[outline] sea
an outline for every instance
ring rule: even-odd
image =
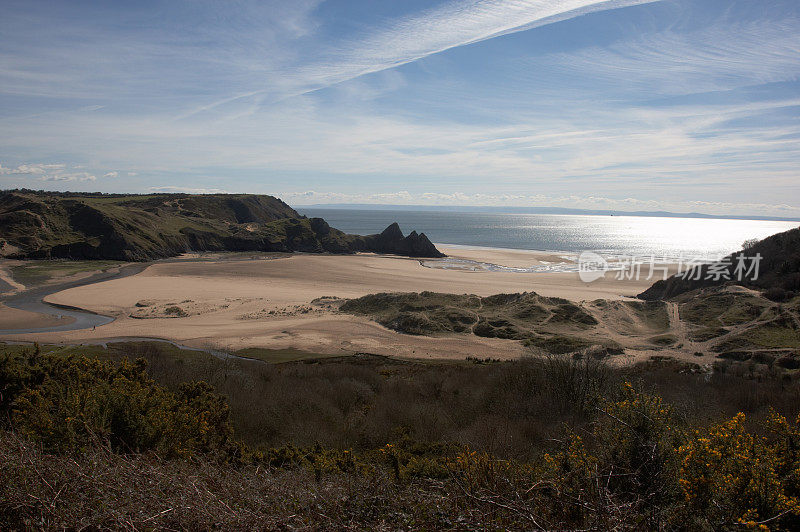
[[[744,240],[759,239],[800,226],[800,222],[711,218],[693,218],[648,216],[536,214],[436,211],[350,209],[343,208],[297,207],[297,211],[307,216],[324,218],[330,225],[345,232],[363,235],[378,233],[396,221],[406,235],[413,230],[427,235],[433,243],[459,246],[577,253],[592,251],[605,256],[634,257],[642,258],[653,257],[657,260],[715,260],[741,249]]]

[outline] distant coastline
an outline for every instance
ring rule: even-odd
[[[734,214],[716,215],[692,212],[688,213],[678,213],[666,211],[630,211],[579,209],[552,207],[477,206],[416,205],[390,204],[371,204],[338,203],[334,204],[310,204],[306,205],[292,204],[294,209],[345,209],[395,211],[457,212],[470,213],[515,214],[547,214],[613,216],[627,216],[650,217],[718,219],[749,220],[800,222],[800,217],[784,217],[741,215]]]

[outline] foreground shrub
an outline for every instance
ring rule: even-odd
[[[397,528],[672,530],[800,529],[800,425],[773,411],[767,420],[741,414],[712,423],[643,390],[647,385],[618,384],[607,366],[592,360],[551,359],[482,366],[380,366],[391,370],[378,378],[364,368],[329,365],[296,365],[274,370],[256,391],[269,394],[275,407],[296,407],[303,395],[290,395],[279,379],[313,389],[317,405],[363,410],[367,417],[384,405],[387,437],[376,445],[351,448],[319,444],[244,447],[234,443],[227,402],[203,381],[161,387],[146,376],[144,361],[111,363],[41,354],[37,350],[0,355],[0,413],[7,430],[0,431],[0,528],[166,527],[171,528]],[[488,408],[496,416],[487,429],[509,422],[546,421],[550,436],[546,453],[524,432],[493,434],[499,442],[521,436],[515,445],[532,447],[528,453],[503,456],[485,447],[471,450],[466,442],[447,441],[438,425],[463,421],[439,413],[460,413],[467,422]],[[757,405],[778,403],[776,397],[794,398],[792,391],[760,398]],[[267,415],[251,408],[250,418]]]
[[[676,450],[679,432],[675,430],[670,408],[663,404],[659,397],[636,392],[627,382],[623,387],[621,398],[598,409],[599,417],[592,433],[583,438],[571,432],[557,452],[545,454],[543,467],[539,473],[545,482],[541,491],[553,513],[551,518],[603,529],[613,528],[620,523],[634,524],[645,529],[661,529],[668,523],[678,497]]]
[[[206,383],[183,383],[173,393],[158,385],[146,374],[144,361],[124,361],[117,365],[88,359],[39,354],[34,351],[15,355],[0,355],[0,377],[3,414],[20,433],[40,443],[48,450],[64,452],[84,448],[93,443],[106,444],[121,452],[141,452],[153,450],[166,457],[176,456],[187,457],[198,452],[236,453],[227,402]]]
[[[798,423],[791,424],[782,416],[774,414],[769,424],[774,436],[770,438],[751,435],[744,427],[745,415],[740,413],[732,419],[704,431],[699,431],[679,451],[682,460],[680,480],[690,514],[702,525],[711,528],[731,527],[735,525],[792,530],[800,529],[800,462],[798,455],[800,432]]]
[[[725,530],[756,528],[763,530],[800,530],[800,420],[792,423],[775,413],[769,421],[770,436],[758,436],[746,430],[744,413],[704,430],[688,431],[673,417],[671,409],[658,397],[638,392],[627,383],[619,400],[608,403],[600,409],[593,431],[582,436],[570,430],[556,452],[544,453],[543,460],[532,467],[511,461],[502,461],[484,453],[466,452],[459,455],[455,472],[464,489],[476,500],[501,507],[525,517],[536,527],[553,528],[662,530],[666,529]]]

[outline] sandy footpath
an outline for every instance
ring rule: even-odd
[[[137,275],[62,291],[47,297],[50,302],[74,306],[117,317],[116,321],[94,330],[7,336],[3,338],[72,343],[119,337],[159,337],[198,347],[211,346],[233,350],[247,347],[292,348],[321,353],[349,353],[360,351],[399,356],[448,358],[480,357],[513,358],[521,355],[524,349],[515,341],[462,336],[431,338],[398,334],[365,319],[339,313],[323,304],[310,304],[319,297],[351,298],[378,292],[431,291],[485,295],[528,291],[575,300],[610,299],[633,296],[651,285],[653,280],[615,280],[613,271],[603,279],[586,285],[575,273],[523,273],[484,271],[458,271],[422,267],[417,259],[366,254],[348,256],[299,254],[270,260],[156,263]],[[515,267],[522,267],[565,260],[551,253],[504,250],[446,248],[442,251],[453,257]]]

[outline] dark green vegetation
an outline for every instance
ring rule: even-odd
[[[668,353],[717,353],[720,358],[746,361],[751,359],[793,371],[800,365],[800,296],[780,304],[769,300],[761,292],[735,286],[701,289],[678,296],[669,301],[597,301],[574,303],[563,299],[542,297],[534,293],[504,294],[487,297],[433,293],[380,293],[347,301],[340,307],[341,311],[369,317],[389,328],[403,333],[419,335],[472,334],[477,336],[518,340],[537,354],[561,354],[574,353],[599,358],[622,354],[625,349],[656,350]],[[675,323],[670,323],[669,308],[675,309]]]
[[[725,290],[710,289],[700,292],[675,297],[674,301],[680,304],[681,318],[697,325],[704,325],[708,327],[733,326],[745,324],[761,318],[768,309],[772,309],[777,306],[765,299],[758,292],[733,289]]]
[[[144,261],[173,256],[190,251],[293,251],[347,253],[369,251],[425,257],[442,256],[424,235],[413,232],[405,237],[395,223],[379,235],[363,236],[349,235],[330,227],[323,219],[305,218],[277,198],[264,195],[200,195],[178,194],[132,195],[63,193],[16,190],[0,192],[0,256],[15,258],[33,258],[102,259],[126,261]]]
[[[746,242],[746,249],[724,258],[723,270],[727,272],[727,279],[723,277],[707,279],[710,267],[706,265],[700,268],[699,279],[694,279],[694,274],[685,279],[674,275],[666,280],[657,282],[637,297],[647,300],[666,299],[702,288],[722,285],[729,282],[752,288],[764,290],[767,297],[778,302],[791,299],[800,293],[800,227],[767,238],[757,242]],[[753,280],[750,276],[744,276],[740,282],[736,271],[740,256],[749,258],[757,255],[761,256],[758,278]],[[752,264],[747,260],[746,265]]]
[[[568,353],[590,346],[594,342],[578,336],[594,328],[599,321],[581,306],[564,299],[543,297],[534,293],[502,294],[486,297],[423,292],[419,293],[383,293],[370,295],[348,301],[340,307],[341,311],[370,317],[387,327],[403,333],[421,335],[433,335],[445,333],[466,333],[484,337],[520,340],[527,346],[536,347],[551,353]],[[605,341],[606,346],[616,347],[612,341]],[[637,305],[636,311],[645,306]]]
[[[505,362],[477,361],[431,365],[368,355],[271,365],[247,360],[223,360],[166,344],[132,343],[102,347],[71,348],[6,346],[0,355],[0,477],[0,528],[222,529],[241,528],[473,529],[730,530],[746,527],[791,530],[800,526],[800,428],[794,421],[800,407],[800,382],[768,367],[725,361],[705,373],[696,366],[661,360],[617,370],[593,360],[562,357]],[[82,350],[92,358],[75,357]]]
[[[348,301],[340,307],[341,311],[370,317],[388,328],[408,334],[431,335],[450,333],[462,333],[485,337],[518,340],[535,351],[554,354],[571,353],[593,347],[593,355],[601,357],[622,352],[620,345],[606,333],[610,331],[625,337],[647,337],[666,332],[670,326],[664,303],[658,302],[612,301],[600,300],[577,304],[564,299],[544,297],[534,293],[502,294],[486,297],[423,292],[419,293],[386,293],[370,295]]]
[[[797,350],[800,346],[800,297],[781,303],[772,302],[757,292],[737,287],[705,289],[680,295],[674,299],[679,305],[681,317],[693,327],[691,335],[695,341],[707,341],[709,349],[727,357],[742,360],[754,357],[773,360],[786,367],[794,366],[799,357]]]

